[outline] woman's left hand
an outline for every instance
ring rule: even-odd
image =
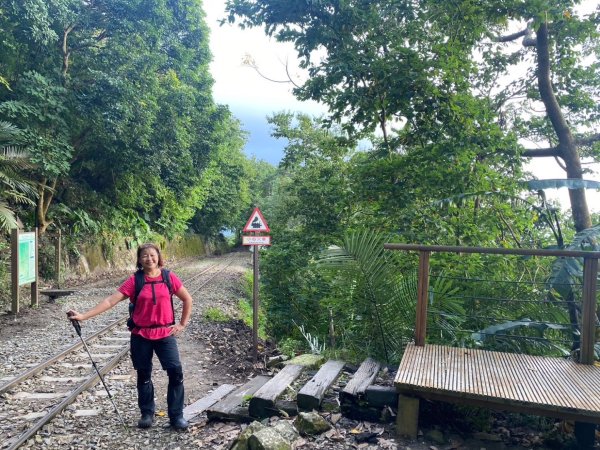
[[[171,326],[171,335],[177,336],[184,332],[185,328],[184,326],[178,323]]]

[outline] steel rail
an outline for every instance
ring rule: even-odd
[[[10,381],[0,386],[0,395],[6,392],[27,379],[32,377],[40,372],[54,363],[63,359],[69,354],[83,347],[83,343],[80,341],[67,348],[63,351],[51,357],[17,376]],[[121,323],[126,321],[126,317],[116,321],[86,338],[86,343],[90,343],[109,331]]]
[[[83,347],[83,343],[79,341],[61,352],[45,360],[17,376],[8,382],[0,386],[0,394],[2,394],[13,388],[24,381],[32,377],[56,362],[62,360],[69,354]],[[113,328],[126,321],[127,317],[117,320],[107,325],[107,326],[86,338],[85,339],[85,343],[90,343]],[[197,278],[203,274],[218,266],[218,263],[207,268],[201,272],[183,281],[186,283]],[[202,284],[194,293],[203,287],[206,283]],[[209,281],[212,280],[213,276]]]
[[[205,286],[211,281],[218,275],[222,273],[228,267],[233,263],[234,259],[235,258],[229,258],[229,259],[226,264],[224,264],[222,268],[207,280],[206,280],[198,287],[191,292],[190,291],[190,295],[192,295],[196,293]]]
[[[100,378],[97,373],[94,372],[88,379],[83,382],[74,390],[60,403],[54,407],[32,427],[18,437],[6,450],[15,450],[21,445],[34,435],[45,425],[64,410],[69,405],[76,399],[79,394],[96,384]],[[100,369],[100,373],[104,375],[114,368],[119,362],[129,351],[129,347],[126,346],[106,364]]]

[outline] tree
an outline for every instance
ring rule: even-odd
[[[284,336],[293,325],[293,320],[300,325],[310,325],[311,330],[320,325],[326,325],[327,317],[320,302],[329,289],[322,275],[310,263],[333,241],[339,240],[354,211],[350,195],[347,157],[353,148],[340,130],[324,130],[319,121],[304,114],[278,113],[268,119],[274,127],[274,136],[287,140],[284,157],[272,189],[272,196],[260,206],[269,223],[274,244],[265,254],[261,266],[261,284],[271,333],[276,337]]]
[[[576,144],[584,145],[587,156],[597,157],[596,135],[572,136],[582,126],[592,129],[598,124],[597,62],[585,63],[585,56],[598,53],[597,38],[598,14],[578,18],[572,10],[576,3],[552,0],[524,4],[516,1],[479,3],[468,0],[456,2],[384,0],[316,1],[310,2],[229,0],[229,21],[239,20],[242,26],[262,26],[267,34],[294,44],[309,77],[295,92],[300,98],[322,101],[329,107],[333,120],[342,122],[345,129],[353,133],[369,132],[378,127],[382,136],[381,157],[399,153],[422,155],[438,147],[435,157],[456,155],[461,160],[469,154],[474,167],[487,165],[491,157],[515,182],[521,178],[519,156],[558,156],[564,160],[568,178],[581,179],[583,173]],[[510,88],[497,92],[498,78],[515,74],[515,66],[529,62],[528,49],[509,56],[496,48],[508,39],[493,40],[515,21],[531,19],[536,33],[536,56],[532,70],[515,81]],[[570,190],[572,210],[576,231],[591,226],[583,189]],[[531,153],[516,143],[518,138],[533,136],[558,142],[557,148]],[[543,101],[547,118],[530,117],[523,108],[537,98]],[[531,71],[536,71],[538,89],[532,89]],[[462,139],[468,139],[472,149],[461,151]],[[428,166],[433,173],[448,162],[443,157],[440,165]],[[518,94],[525,96],[520,103],[515,103]],[[436,163],[435,158],[428,158],[426,163]],[[457,189],[462,180],[454,179]],[[476,191],[478,186],[466,186]]]
[[[583,19],[572,14],[574,4],[566,5],[562,2],[558,2],[544,11],[524,11],[520,17],[530,21],[522,31],[506,36],[498,38],[497,42],[509,42],[523,36],[523,47],[534,47],[536,56],[535,69],[539,97],[545,108],[547,121],[545,125],[551,125],[552,135],[549,129],[542,130],[539,137],[555,145],[551,147],[526,150],[523,154],[528,157],[554,157],[565,171],[568,179],[582,181],[584,173],[581,160],[582,156],[580,149],[586,150],[589,155],[595,144],[600,141],[600,134],[579,134],[578,128],[597,123],[598,111],[596,91],[600,86],[597,75],[597,60],[586,69],[585,53],[576,49],[579,45],[582,50],[589,49],[598,54],[594,42],[599,37],[598,30],[599,19],[597,13]],[[569,191],[575,230],[579,232],[592,226],[584,188],[579,187]],[[536,99],[530,91],[528,97]]]
[[[10,204],[19,204],[33,206],[36,193],[35,186],[24,177],[23,170],[30,166],[26,159],[27,155],[22,151],[16,149],[15,145],[20,143],[19,134],[19,130],[13,125],[9,123],[0,121],[0,230],[7,231],[17,226],[17,222],[14,210]]]
[[[81,192],[95,191],[107,201],[101,208],[97,205],[83,205],[96,217],[109,217],[105,208],[113,208],[137,216],[131,223],[145,222],[164,234],[182,233],[206,197],[207,177],[214,146],[223,145],[212,121],[226,120],[225,115],[218,112],[211,95],[212,79],[209,72],[208,32],[204,19],[201,0],[159,0],[153,1],[119,0],[108,2],[82,2],[75,0],[28,0],[24,2],[12,2],[0,10],[0,24],[2,31],[0,72],[15,89],[0,94],[0,118],[10,119],[22,129],[36,165],[32,172],[39,185],[37,221],[43,233],[56,215],[50,208],[53,202],[60,202],[68,197],[67,188]]]

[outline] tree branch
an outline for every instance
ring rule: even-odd
[[[509,35],[495,37],[492,39],[496,42],[510,42],[528,34],[530,30],[527,28]]]
[[[527,149],[523,152],[522,156],[527,157],[561,157],[560,149],[557,147],[551,147],[553,148],[531,149]]]
[[[597,142],[600,141],[600,133],[584,137],[577,137],[575,141],[578,146],[585,146],[592,145]]]

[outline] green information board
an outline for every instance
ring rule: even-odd
[[[18,235],[18,271],[19,275],[18,280],[18,284],[20,285],[32,283],[36,281],[35,266],[35,257],[36,243],[34,231],[29,233],[23,233]]]

